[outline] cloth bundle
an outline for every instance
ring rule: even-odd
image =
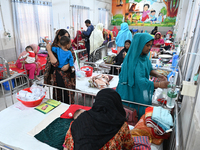
[[[89,81],[91,87],[96,87],[100,89],[106,88],[109,84],[110,80],[114,77],[102,74],[99,75],[95,76],[92,76]]]
[[[154,107],[152,116],[152,120],[157,124],[164,130],[166,131],[170,129],[170,126],[173,126],[173,120],[169,110],[165,109],[164,109],[161,107]]]
[[[46,89],[42,88],[44,87],[38,86],[34,83],[31,87],[30,90],[31,91],[21,90],[16,94],[16,97],[24,101],[34,101],[42,98],[46,93]]]
[[[170,126],[173,126],[173,120],[171,115],[169,111],[170,110],[164,109],[161,107],[147,107],[145,110],[145,118],[146,126],[149,127],[153,128],[155,132],[155,134],[159,135],[163,135],[166,131],[170,129]]]

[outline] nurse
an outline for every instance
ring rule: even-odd
[[[127,54],[123,62],[123,63],[119,77],[119,82],[116,90],[120,95],[123,100],[126,100],[139,103],[151,105],[152,103],[152,96],[155,88],[167,88],[168,84],[166,77],[157,73],[155,70],[153,70],[151,62],[147,56],[150,51],[151,47],[153,43],[153,38],[150,34],[146,33],[136,33],[131,43],[131,45]],[[139,114],[138,113],[139,119],[145,112],[145,108],[147,107],[141,106],[140,106],[138,111],[138,106],[131,104],[129,106],[136,109]],[[149,75],[153,76],[158,78],[160,82],[155,82],[155,83],[149,80]],[[124,104],[127,105],[129,104]]]

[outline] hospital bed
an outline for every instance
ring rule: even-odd
[[[22,69],[18,68],[15,64],[16,64],[16,61],[12,61],[8,62],[8,61],[1,57],[0,58],[0,79],[4,79],[15,74],[22,73],[27,75],[28,73],[26,69]],[[46,61],[46,57],[38,56],[38,61],[41,65],[41,66],[40,70],[41,68],[40,76],[43,75],[47,59]]]
[[[46,120],[48,120],[52,121],[55,119],[55,111],[59,111],[61,115],[66,109],[67,109],[69,105],[62,103],[61,107],[58,107],[49,113],[48,114],[44,114],[38,111],[33,108],[28,108],[23,105],[19,102],[14,103],[14,104],[0,112],[1,123],[0,126],[0,143],[1,141],[0,148],[7,150],[10,145],[15,150],[22,149],[26,150],[39,149],[37,148],[44,149],[52,150],[55,149],[37,140],[32,136],[30,134],[31,131],[36,128],[37,130],[37,126],[42,122],[46,122]],[[46,99],[52,98],[52,94],[51,89],[54,88],[59,89],[64,91],[66,90],[69,92],[74,92],[75,94],[75,102],[76,104],[80,104],[80,100],[82,99],[83,101],[82,105],[92,106],[93,103],[95,98],[95,93],[69,89],[38,83],[39,85],[44,86],[47,90]],[[178,145],[179,141],[179,139],[177,135],[179,132],[179,127],[177,121],[178,117],[177,113],[178,114],[177,106],[176,104],[174,111],[175,127],[171,135],[169,142],[169,148],[166,148],[171,150],[176,149],[176,145]],[[152,150],[161,150],[163,149],[163,145],[158,146],[153,144],[151,146]],[[132,102],[128,102],[137,105],[149,106]],[[92,98],[88,104],[88,96],[92,97]],[[54,118],[50,117],[53,113]],[[123,102],[127,102],[126,100],[123,100]],[[59,115],[56,116],[57,118]]]

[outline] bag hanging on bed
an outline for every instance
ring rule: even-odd
[[[136,109],[130,107],[125,105],[123,105],[126,112],[126,116],[128,124],[131,125],[135,126],[138,121],[138,117]]]
[[[112,56],[106,56],[106,59],[105,57],[104,62],[108,64],[112,64],[114,60],[114,58],[117,56],[113,55],[110,55]]]

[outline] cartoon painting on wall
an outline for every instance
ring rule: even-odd
[[[181,0],[112,0],[112,13],[113,15],[111,23],[113,25],[119,25],[123,22],[127,22],[129,25],[136,26],[157,26],[170,27],[175,25],[176,18],[180,1]]]

